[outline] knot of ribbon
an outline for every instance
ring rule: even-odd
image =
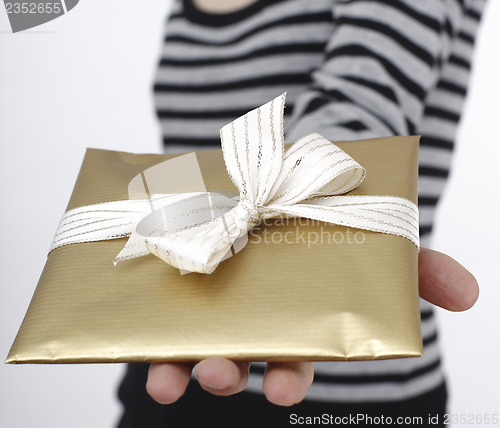
[[[221,144],[226,169],[240,196],[235,198],[212,192],[155,195],[148,200],[120,201],[83,207],[68,211],[62,220],[50,251],[62,245],[130,236],[129,240],[114,262],[141,256],[151,253],[173,266],[187,272],[212,273],[221,261],[231,255],[231,247],[264,219],[291,217],[302,217],[334,224],[405,237],[419,248],[418,223],[418,207],[408,199],[392,196],[344,195],[360,185],[366,175],[365,169],[337,146],[316,133],[307,134],[284,151],[283,120],[285,93],[275,99],[235,120],[221,129]],[[124,221],[124,211],[129,213]]]

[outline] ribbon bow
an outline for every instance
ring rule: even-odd
[[[365,169],[338,147],[318,134],[314,133],[304,136],[284,151],[283,120],[285,93],[266,104],[248,113],[222,128],[220,133],[223,156],[229,176],[239,192],[239,201],[217,193],[208,192],[162,195],[155,195],[149,201],[120,201],[80,208],[67,212],[63,218],[51,250],[65,244],[114,238],[131,235],[129,241],[114,260],[115,264],[119,261],[152,253],[171,265],[185,271],[211,274],[223,259],[227,258],[235,241],[244,236],[263,219],[286,217],[302,217],[339,225],[401,236],[408,239],[419,248],[418,225],[418,209],[414,203],[404,198],[389,196],[340,196],[357,187],[365,177]],[[78,223],[79,216],[88,220],[93,211],[95,220],[110,221],[112,226],[102,227],[100,232],[84,230],[82,236],[68,233],[67,222]],[[110,212],[129,207],[131,202],[136,204],[124,225],[123,216],[118,220]],[[150,203],[158,209],[151,213]]]

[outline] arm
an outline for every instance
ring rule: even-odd
[[[322,65],[311,73],[313,81],[310,87],[298,96],[287,137],[291,142],[313,130],[332,140],[346,140],[412,134],[422,118],[426,96],[436,85],[442,65],[448,60],[450,41],[453,32],[451,11],[454,1],[428,0],[422,2],[377,0],[373,1],[354,0],[336,2],[332,10],[335,29],[326,48]]]
[[[426,0],[418,3],[407,0],[353,0],[334,3],[333,10],[335,29],[326,49],[322,66],[312,73],[313,84],[296,99],[291,128],[286,137],[290,142],[314,130],[332,140],[345,140],[413,133],[422,117],[426,98],[437,82],[442,65],[447,59],[454,23],[460,11],[458,1],[454,16],[446,16],[453,2]],[[469,272],[452,259],[438,252],[422,249],[419,258],[419,277],[420,295],[432,303],[450,310],[466,310],[474,304],[478,294],[477,282]],[[314,376],[313,363],[268,363],[262,389],[269,401],[281,405],[293,405],[303,399]],[[211,358],[198,363],[195,373],[202,387],[213,394],[225,396],[237,393],[246,387],[249,363],[237,363],[221,358]],[[189,381],[193,364],[152,364],[148,377],[147,390],[154,399],[162,403],[172,403],[182,396]]]

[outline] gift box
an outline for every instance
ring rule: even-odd
[[[127,243],[127,237],[113,236],[106,239],[57,246],[50,252],[26,315],[7,359],[6,363],[65,363],[195,361],[212,356],[222,356],[237,360],[265,361],[332,360],[362,360],[420,356],[422,352],[418,290],[418,247],[411,240],[393,233],[359,229],[317,220],[286,215],[279,218],[260,219],[242,240],[231,243],[231,251],[211,274],[181,271],[152,254],[137,258],[126,257],[115,266],[113,261]],[[181,155],[138,154],[88,149],[66,211],[116,201],[141,200],[151,204],[154,189],[148,189],[147,183],[163,181],[169,195],[189,192],[213,192],[238,201],[234,177],[229,176],[221,149]],[[418,137],[410,136],[339,142],[334,143],[364,168],[367,176],[362,183],[348,192],[349,196],[393,196],[417,203]],[[162,168],[173,160],[176,168]]]

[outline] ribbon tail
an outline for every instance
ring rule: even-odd
[[[122,250],[117,255],[113,260],[113,264],[116,266],[119,262],[148,255],[150,252],[146,244],[146,239],[140,234],[135,231],[131,233],[131,234],[126,244]]]
[[[231,248],[233,244],[239,237],[239,231],[234,223],[228,225],[226,222],[226,216],[223,216],[205,224],[171,233],[167,233],[160,237],[156,236],[146,239],[146,245],[149,251],[170,265],[179,269],[183,272],[195,272],[209,274],[213,272],[221,261],[228,257],[231,253]]]

